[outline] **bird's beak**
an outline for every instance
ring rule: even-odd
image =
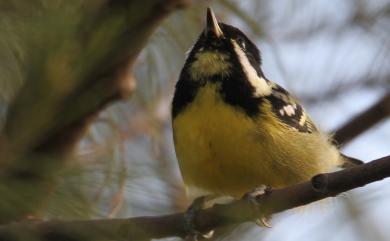
[[[220,27],[219,26],[218,22],[212,9],[210,8],[211,7],[207,8],[207,21],[206,32],[206,36],[208,33],[212,33],[219,38],[223,36],[223,33]]]

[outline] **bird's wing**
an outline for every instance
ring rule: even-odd
[[[285,125],[300,132],[306,133],[310,133],[317,132],[317,129],[312,121],[308,115],[296,99],[291,96],[285,89],[280,86],[276,84],[271,82],[272,90],[272,94],[264,98],[268,100],[272,107],[272,110],[276,117],[280,119],[282,123],[287,124]]]

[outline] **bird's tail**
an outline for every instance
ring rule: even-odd
[[[343,157],[343,162],[341,166],[343,168],[347,168],[345,169],[351,168],[355,166],[363,164],[364,162],[358,159],[351,157],[348,156],[344,154],[341,154],[342,159]]]

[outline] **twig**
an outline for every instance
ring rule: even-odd
[[[211,208],[200,210],[195,214],[194,225],[197,230],[205,232],[222,226],[250,221],[259,216],[273,214],[297,207],[329,197],[335,196],[346,191],[363,186],[370,183],[381,180],[390,176],[390,155],[362,165],[332,173],[317,175],[310,181],[280,189],[274,190],[269,194],[260,195],[256,197],[258,202],[256,208],[244,198],[229,204],[217,205]],[[23,223],[8,225],[0,227],[0,240],[21,240],[25,237],[45,238],[42,240],[75,240],[79,241],[90,240],[105,240],[109,239],[122,240],[147,240],[175,236],[184,237],[188,234],[185,225],[185,213],[177,213],[171,215],[151,217],[140,217],[125,219],[115,219],[80,221],[54,221],[31,223]]]
[[[370,108],[353,118],[337,130],[335,131],[334,140],[335,144],[344,145],[359,135],[372,127],[381,121],[387,118],[390,114],[390,92],[389,92],[383,97],[375,104]]]

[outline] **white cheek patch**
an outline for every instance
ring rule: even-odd
[[[255,89],[255,91],[254,96],[258,97],[271,95],[270,94],[272,93],[272,88],[268,84],[264,78],[258,76],[258,74],[249,61],[245,53],[244,52],[236,42],[236,41],[232,40],[232,43],[234,47],[235,52],[237,55],[240,63],[248,80]]]

